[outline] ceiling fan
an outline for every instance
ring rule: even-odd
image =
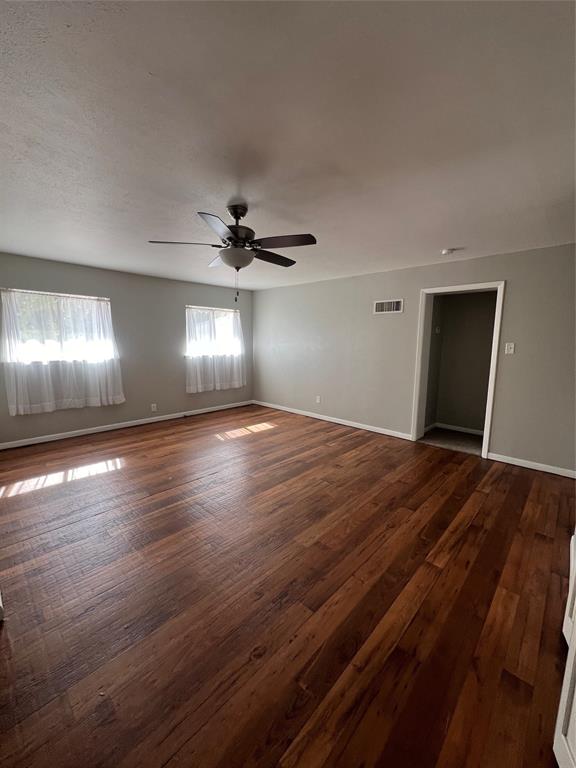
[[[235,224],[227,224],[214,214],[198,212],[198,214],[220,239],[222,244],[209,244],[205,243],[150,240],[149,243],[159,244],[202,245],[220,249],[218,256],[210,262],[209,267],[215,267],[224,264],[233,268],[237,271],[249,265],[254,258],[279,266],[288,267],[292,266],[297,262],[284,256],[271,252],[267,248],[282,248],[317,244],[316,238],[310,234],[283,235],[274,237],[256,238],[255,231],[238,223],[246,214],[249,208],[245,202],[233,202],[226,207]]]

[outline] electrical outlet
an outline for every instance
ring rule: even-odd
[[[157,412],[157,405],[156,403],[152,403],[151,402],[150,407],[151,412]]]
[[[507,342],[506,344],[505,342],[505,354],[507,355],[511,355],[515,353],[515,343],[511,342]]]
[[[320,404],[321,402],[321,397],[320,395],[316,395],[316,404]]]

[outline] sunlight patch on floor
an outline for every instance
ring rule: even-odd
[[[217,439],[224,441],[229,440],[259,432],[275,428],[277,425],[267,422],[261,423],[232,430],[223,433],[219,433],[215,435]]]
[[[111,472],[122,468],[125,464],[124,459],[116,458],[87,465],[72,468],[64,471],[51,473],[30,478],[0,487],[0,498],[7,498],[61,484]]]

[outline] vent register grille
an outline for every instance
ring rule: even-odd
[[[399,313],[403,312],[403,307],[404,301],[402,298],[397,300],[392,300],[374,301],[374,314],[389,313]]]

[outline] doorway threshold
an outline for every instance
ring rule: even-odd
[[[434,446],[476,455],[481,455],[483,436],[438,427],[434,427],[427,432],[419,441],[419,442]]]

